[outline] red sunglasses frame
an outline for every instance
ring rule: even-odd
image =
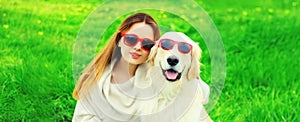
[[[141,49],[146,50],[144,51],[150,52],[151,50],[152,49],[149,50],[144,48],[143,44],[142,46],[142,41],[147,40],[151,40],[149,41],[153,42],[154,46],[156,43],[156,42],[148,38],[140,38],[135,34],[127,34],[121,33],[122,38],[123,37],[127,36],[127,35],[136,37],[137,41],[133,44],[130,44],[126,42],[126,38],[122,39],[124,40],[124,44],[131,47],[135,46],[139,41],[141,45]]]
[[[190,44],[186,42],[179,42],[171,39],[163,38],[165,39],[160,39],[158,47],[160,47],[165,50],[169,50],[173,49],[176,44],[178,45],[179,43],[183,43],[188,45],[190,48],[189,52],[185,52],[187,53],[181,51],[179,48],[181,47],[177,46],[177,49],[180,53],[185,54],[191,53],[192,51],[193,46]],[[174,43],[170,48],[166,48],[162,47],[162,43],[161,45],[162,41],[165,41],[163,40],[168,40],[174,42]]]

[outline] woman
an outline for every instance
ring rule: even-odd
[[[73,92],[73,97],[78,100],[76,106],[73,118],[73,121],[139,121],[132,115],[125,114],[115,109],[125,107],[126,111],[130,110],[134,111],[138,106],[126,106],[127,102],[117,103],[119,98],[114,98],[114,96],[119,96],[112,94],[114,89],[114,84],[122,84],[134,77],[135,73],[139,65],[143,63],[147,60],[151,47],[155,44],[155,40],[158,40],[160,33],[158,26],[154,19],[150,16],[144,13],[137,13],[126,18],[108,44],[98,56],[89,64],[80,77]]]

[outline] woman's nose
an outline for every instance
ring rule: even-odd
[[[141,43],[139,41],[133,48],[136,50],[140,50],[141,48]]]

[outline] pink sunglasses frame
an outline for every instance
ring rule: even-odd
[[[160,47],[165,50],[169,50],[173,49],[176,44],[178,45],[179,43],[183,43],[189,45],[190,49],[189,52],[186,53],[181,51],[179,48],[181,47],[177,46],[177,49],[180,53],[185,54],[191,53],[192,51],[193,46],[190,44],[186,42],[179,42],[171,39],[163,38],[165,39],[160,39],[158,47]],[[169,49],[162,47],[162,43],[161,45],[162,41],[164,41],[165,40],[169,40],[173,42],[174,42],[174,46],[173,44]]]

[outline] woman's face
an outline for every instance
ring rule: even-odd
[[[133,46],[129,46],[124,43],[124,38],[126,37],[122,37],[119,42],[118,45],[121,49],[122,58],[126,61],[131,64],[135,64],[137,65],[143,63],[147,60],[149,53],[149,52],[145,50],[141,47],[141,43],[140,41],[136,43],[137,44]],[[131,28],[125,33],[123,34],[132,34],[136,36],[141,39],[146,38],[155,41],[154,39],[154,35],[153,30],[150,25],[146,24],[141,22],[142,23],[137,23],[131,26]]]

